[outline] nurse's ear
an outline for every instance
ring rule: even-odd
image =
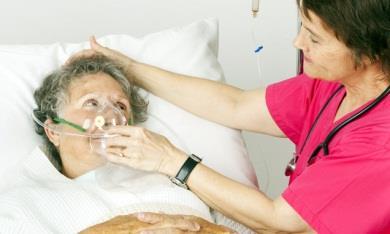
[[[50,126],[56,125],[55,124],[52,119],[48,118],[44,123],[45,128],[44,126],[45,133],[49,140],[57,147],[59,147],[60,143],[60,137],[59,133],[50,128]]]

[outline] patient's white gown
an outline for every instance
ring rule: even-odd
[[[89,227],[108,220],[118,215],[149,211],[154,212],[162,212],[172,214],[185,214],[198,216],[232,228],[242,233],[250,233],[250,230],[219,214],[211,215],[210,210],[198,197],[191,192],[175,185],[165,176],[160,174],[143,172],[109,164],[94,171],[89,172],[73,180],[66,177],[57,171],[38,146],[18,167],[10,169],[0,181],[0,233],[76,233]]]

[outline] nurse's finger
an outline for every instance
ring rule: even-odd
[[[128,157],[130,156],[139,158],[140,154],[141,155],[142,148],[141,146],[137,147],[127,145],[125,146],[121,146],[107,147],[105,151],[108,153],[117,155],[123,157]]]
[[[105,143],[107,147],[125,146],[130,143],[132,141],[134,140],[130,138],[132,137],[127,136],[119,135],[114,137],[108,138],[106,139]]]
[[[104,49],[105,47],[101,45],[101,44],[97,42],[96,38],[93,34],[89,39],[90,45],[92,50],[98,51]]]
[[[112,50],[108,48],[103,46],[99,43],[97,41],[95,37],[96,36],[91,36],[89,42],[90,40],[90,43],[91,49],[95,51],[103,54],[110,57],[111,56],[117,56],[117,54]]]
[[[106,139],[106,147],[142,147],[144,142],[143,139],[131,137],[123,136],[116,136],[118,137],[114,137]]]
[[[123,148],[107,148],[106,151],[107,154],[111,154],[116,155],[120,157],[125,157],[125,154]]]
[[[117,154],[107,153],[106,155],[105,153],[105,158],[109,161],[116,164],[125,165],[131,167],[132,167],[134,159],[135,158],[129,157],[127,157],[123,154]]]
[[[87,49],[77,52],[69,57],[67,61],[65,62],[63,66],[67,66],[68,65],[75,60],[79,58],[86,58],[91,57],[97,54],[97,52],[91,49]]]
[[[93,36],[90,36],[89,40],[91,48],[99,46],[101,46],[97,41],[95,35],[91,35]]]
[[[145,128],[135,126],[131,126],[127,125],[128,126],[116,126],[110,127],[107,131],[108,134],[119,134],[124,136],[128,136],[135,137],[145,136],[147,131]]]

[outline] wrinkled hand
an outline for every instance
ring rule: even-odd
[[[174,234],[179,233],[199,233],[200,227],[195,221],[182,218],[176,218],[172,216],[159,220],[152,221],[146,222],[142,220],[144,215],[143,213],[138,213],[140,214],[123,215],[115,217],[112,219],[102,223],[95,225],[84,230],[79,233],[82,234],[109,234],[113,233],[118,234],[132,234],[163,233],[165,234],[170,233]],[[153,214],[152,212],[147,214]]]
[[[144,128],[133,126],[116,126],[109,129],[106,133],[116,135],[116,137],[108,138],[106,144],[106,149],[107,153],[106,158],[111,162],[124,165],[141,170],[159,172],[170,176],[174,176],[186,159],[187,157],[185,153],[174,146],[163,136],[152,132]]]
[[[145,223],[154,224],[158,224],[162,225],[167,224],[171,224],[176,222],[184,224],[184,223],[189,222],[188,225],[192,224],[194,228],[198,227],[197,232],[195,233],[204,234],[222,234],[237,233],[229,228],[209,222],[201,218],[195,216],[185,215],[175,215],[163,214],[151,213],[145,212],[138,216],[140,220],[144,221]],[[174,229],[153,227],[144,230],[148,230],[147,234],[156,234],[179,233],[193,233],[193,230],[189,229],[184,229],[184,225],[179,229]]]
[[[129,79],[130,78],[134,78],[131,74],[131,67],[134,62],[136,61],[123,54],[118,51],[103,46],[97,42],[95,37],[91,36],[89,40],[91,49],[82,50],[82,51],[76,53],[69,58],[65,64],[66,65],[70,63],[76,59],[84,57],[90,57],[96,55],[101,54],[116,62],[119,66],[120,65],[125,72]]]

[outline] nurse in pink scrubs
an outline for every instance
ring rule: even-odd
[[[91,39],[92,51],[102,53],[121,62],[125,66],[130,67],[128,77],[149,91],[201,117],[231,127],[290,139],[296,146],[295,156],[286,171],[290,178],[290,183],[281,196],[273,200],[265,196],[262,192],[230,180],[207,167],[194,155],[187,155],[170,144],[164,137],[138,127],[119,127],[111,129],[112,133],[122,134],[120,138],[114,138],[109,142],[110,152],[109,160],[135,168],[163,173],[171,177],[173,182],[191,190],[213,208],[259,232],[277,232],[300,233],[310,232],[327,233],[390,233],[390,99],[389,95],[390,75],[390,0],[330,0],[326,1],[310,0],[297,1],[302,22],[301,30],[293,44],[304,53],[304,74],[261,88],[247,91],[221,83],[176,74],[135,61],[117,52],[101,46]],[[144,214],[146,222],[164,222],[169,215]]]

